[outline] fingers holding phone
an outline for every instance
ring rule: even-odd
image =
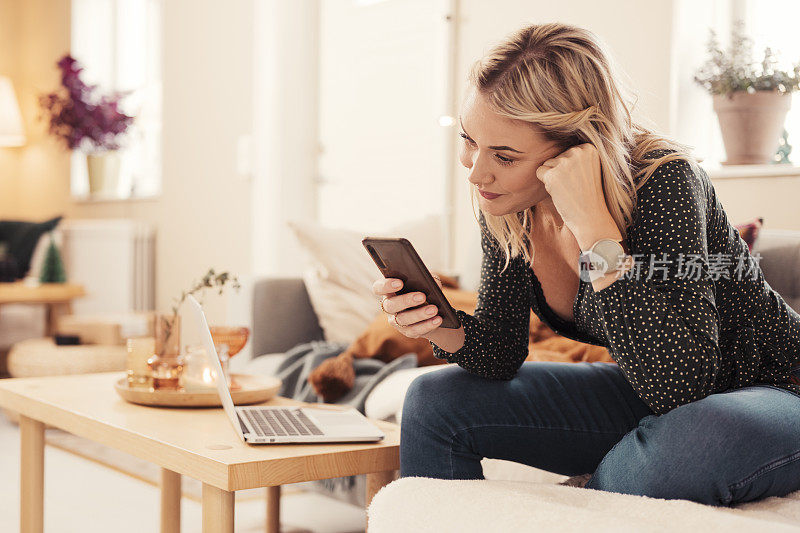
[[[407,337],[424,337],[437,328],[456,330],[461,327],[460,320],[455,310],[444,295],[442,282],[430,272],[410,242],[404,238],[396,238],[365,237],[361,242],[385,279],[374,282],[373,293],[386,297],[381,302],[383,311],[392,316],[388,317],[389,323]],[[414,301],[414,296],[421,296],[422,300]],[[396,281],[399,285],[393,286]]]
[[[424,337],[429,333],[439,328],[442,322],[442,317],[438,315],[438,309],[436,305],[426,304],[426,295],[420,291],[414,291],[401,294],[397,294],[403,287],[402,281],[395,278],[382,278],[374,282],[372,289],[376,295],[382,296],[381,305],[382,310],[387,314],[387,322],[405,336],[412,338]],[[437,277],[436,281],[440,288],[442,286],[440,281]]]

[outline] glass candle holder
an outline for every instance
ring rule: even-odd
[[[131,388],[150,389],[152,386],[152,373],[148,361],[155,353],[155,337],[136,337],[127,339],[126,343],[127,353],[126,368],[127,366],[127,385]]]
[[[184,356],[179,354],[176,355],[172,354],[161,356],[155,353],[148,361],[152,376],[152,386],[154,390],[181,390],[183,387],[183,379]]]
[[[205,348],[201,345],[187,346],[185,348],[184,376],[183,385],[186,390],[190,390],[209,388],[215,388],[215,374],[213,369],[209,363]]]

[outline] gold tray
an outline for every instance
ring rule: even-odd
[[[126,377],[115,382],[115,388],[118,394],[126,401],[137,404],[153,406],[184,407],[217,407],[221,406],[217,388],[191,387],[187,390],[152,390],[128,388]],[[235,405],[246,405],[264,402],[274,397],[280,389],[282,382],[279,378],[272,376],[240,374],[232,374],[232,379],[240,387],[230,391]]]

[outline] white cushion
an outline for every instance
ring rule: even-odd
[[[410,241],[429,269],[441,272],[444,266],[444,248],[442,244],[441,216],[431,215],[418,221],[404,224],[387,232],[361,232],[336,228],[327,228],[311,222],[289,221],[288,225],[307,254],[307,265],[303,276],[312,306],[317,316],[327,341],[350,343],[363,333],[378,311],[378,299],[371,291],[372,283],[382,275],[360,242],[366,235],[404,237]]]
[[[402,408],[407,390],[414,379],[423,374],[445,368],[455,364],[443,364],[421,367],[404,369],[393,372],[377,384],[370,393],[365,402],[365,414],[369,418],[391,421],[397,423],[401,420]]]
[[[782,498],[771,498],[739,505],[734,509],[716,507],[679,499],[669,500],[546,483],[481,480],[446,480],[407,476],[391,482],[376,494],[368,508],[368,528],[371,533],[461,531],[465,532],[510,531],[584,532],[589,531],[655,531],[674,532],[693,531],[716,532],[743,531],[797,531],[797,517],[800,512],[800,490]]]
[[[242,359],[235,357],[230,360],[230,367],[232,371],[237,372],[241,371],[245,373],[262,375],[275,376],[278,367],[285,358],[286,353],[273,353],[261,355],[248,360]]]

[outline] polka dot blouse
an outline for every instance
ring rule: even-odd
[[[800,317],[765,280],[757,261],[729,221],[705,170],[683,159],[661,164],[640,189],[626,243],[637,264],[631,271],[597,292],[589,281],[581,281],[573,307],[575,322],[565,321],[547,305],[537,277],[521,257],[514,258],[502,273],[505,257],[481,215],[483,261],[475,315],[456,310],[465,330],[465,346],[450,354],[431,342],[435,356],[489,379],[511,380],[528,355],[530,309],[557,333],[579,341],[606,347],[641,399],[658,415],[716,392],[757,384],[766,384],[800,394],[800,380],[790,373],[800,365]]]

